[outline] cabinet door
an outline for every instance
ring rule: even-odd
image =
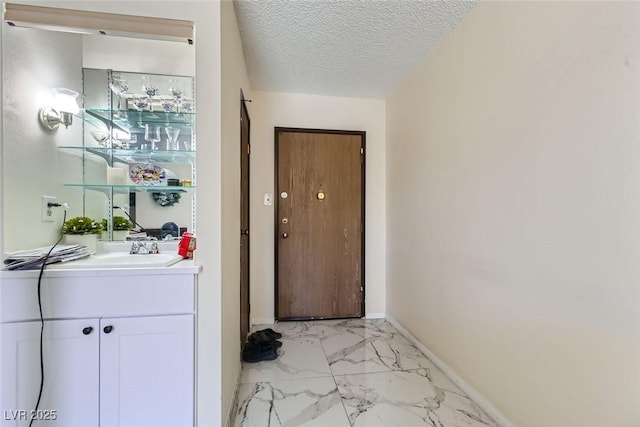
[[[100,410],[100,427],[185,427],[193,425],[194,363],[194,320],[192,315],[101,319]]]
[[[80,320],[46,321],[43,343],[44,365],[44,389],[38,413],[33,413],[38,396],[40,384],[40,321],[0,324],[1,347],[0,366],[1,371],[0,392],[1,427],[27,427],[31,416],[36,416],[33,426],[60,427],[98,427],[99,389],[99,323],[97,319]]]

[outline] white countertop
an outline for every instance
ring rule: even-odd
[[[56,263],[48,265],[42,277],[117,276],[127,275],[134,276],[164,274],[168,275],[189,274],[197,274],[203,269],[192,260],[183,260],[169,266],[137,267],[115,267],[111,266],[99,267],[83,267],[84,261],[82,259],[75,261],[70,261],[63,263]],[[132,242],[100,242],[98,244],[98,254],[119,252],[127,255]],[[0,271],[0,279],[37,278],[39,274],[39,269],[27,270]],[[162,254],[171,253],[177,253],[178,241],[155,241],[158,245]],[[152,255],[140,255],[144,256],[154,256]]]
[[[186,259],[167,267],[151,267],[147,268],[143,267],[131,268],[79,268],[75,269],[71,268],[57,270],[55,269],[45,269],[43,277],[52,277],[107,276],[120,276],[124,275],[135,276],[163,274],[164,275],[197,274],[201,271],[202,267],[198,265],[192,260],[186,260]],[[21,278],[37,278],[39,274],[39,269],[34,270],[6,271],[0,271],[0,279]]]

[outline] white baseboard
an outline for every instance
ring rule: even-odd
[[[226,417],[226,420],[224,424],[225,427],[231,427],[235,420],[235,414],[237,413],[238,397],[239,387],[240,383],[239,383],[241,376],[241,371],[238,375],[234,392],[234,396],[230,406],[229,411]]]
[[[256,318],[252,318],[251,321],[251,326],[258,325],[274,324],[275,322],[275,318],[273,317],[258,317]]]
[[[257,325],[261,325],[274,324],[276,319],[273,317],[258,317],[251,319],[251,326]],[[366,319],[382,319],[386,318],[385,313],[366,313],[365,316]]]
[[[405,328],[392,316],[387,314],[385,318],[421,351],[450,379],[465,392],[468,397],[475,403],[500,427],[515,427],[492,403],[471,386],[464,381],[456,372],[440,359],[423,344]]]
[[[366,313],[365,315],[365,319],[382,319],[386,318],[386,317],[385,313]]]

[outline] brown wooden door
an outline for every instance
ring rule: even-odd
[[[364,312],[363,250],[364,222],[364,154],[365,132],[352,132],[276,128],[276,245],[276,316],[277,320],[362,317]]]
[[[249,260],[250,239],[249,230],[249,177],[250,133],[250,120],[245,103],[244,96],[241,96],[241,148],[240,152],[241,156],[241,210],[240,251],[240,331],[241,343],[244,343],[250,328],[250,322],[249,277],[249,271],[250,267]]]

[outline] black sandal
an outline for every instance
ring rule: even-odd
[[[264,333],[271,337],[273,339],[278,339],[282,338],[282,334],[270,328],[265,329],[261,330],[260,330],[255,333]]]
[[[258,331],[248,336],[247,340],[251,343],[273,342],[275,341],[278,345],[278,347],[282,345],[282,343],[278,341],[276,341],[275,335],[267,333],[268,332],[262,331]]]
[[[256,362],[273,360],[277,358],[277,354],[276,350],[278,346],[276,341],[262,341],[258,342],[248,342],[244,347],[242,351],[242,360],[248,363],[254,363]]]

